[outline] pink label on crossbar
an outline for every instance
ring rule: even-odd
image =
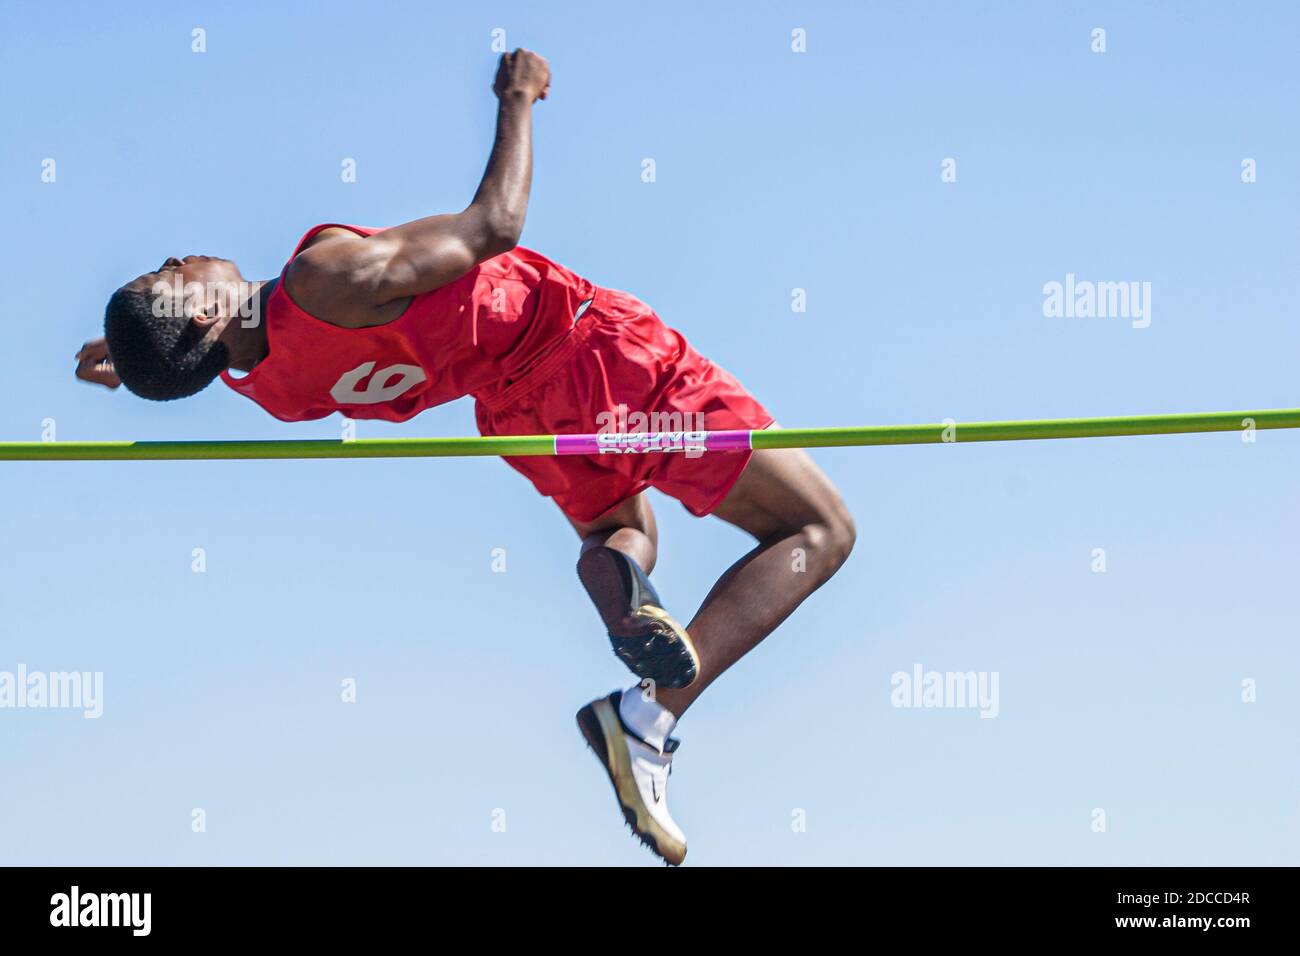
[[[555,451],[557,455],[602,454],[632,454],[681,452],[691,456],[706,452],[750,450],[750,432],[746,430],[711,431],[700,431],[625,433],[606,433],[582,435],[556,435]]]

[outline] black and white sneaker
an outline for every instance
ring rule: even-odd
[[[600,546],[583,552],[577,567],[579,577],[596,607],[607,629],[614,652],[638,678],[652,680],[659,687],[674,689],[689,686],[699,674],[699,656],[687,631],[662,607],[659,596],[638,564],[631,558],[616,549]]]
[[[673,756],[679,744],[678,740],[669,737],[662,752],[641,740],[625,727],[619,715],[622,692],[616,691],[581,708],[576,716],[579,727],[589,745],[608,773],[626,822],[637,837],[669,865],[678,866],[687,855],[686,837],[670,816],[667,805],[666,788]]]

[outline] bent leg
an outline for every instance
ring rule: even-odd
[[[694,683],[682,689],[658,689],[657,701],[679,718],[702,691],[715,679],[773,631],[796,607],[840,568],[852,550],[856,535],[852,517],[829,479],[802,450],[758,450],[714,514],[753,535],[760,543],[722,575],[687,628],[700,658],[700,672]]]
[[[592,522],[570,521],[583,539],[577,566],[577,574],[605,625],[614,653],[640,679],[648,678],[661,687],[684,687],[698,676],[698,657],[688,632],[665,610],[648,576],[657,559],[657,530],[651,505],[639,494]]]

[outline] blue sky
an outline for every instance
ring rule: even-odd
[[[97,331],[111,289],[172,254],[230,255],[251,278],[276,274],[303,230],[325,220],[385,225],[465,205],[491,145],[493,30],[550,58],[553,96],[537,108],[533,200],[523,241],[602,284],[633,291],[741,380],[789,427],[1294,407],[1299,156],[1293,4],[655,4],[353,4],[327,3],[10,6],[0,28],[0,95],[7,127],[0,156],[1,256],[11,291],[0,438],[36,440],[51,419],[60,439],[339,437],[338,419],[286,426],[219,385],[184,403],[152,404],[73,382],[71,354]],[[577,542],[558,511],[498,460],[428,461],[4,464],[0,521],[0,671],[103,671],[105,713],[0,708],[0,864],[648,864],[571,721],[578,705],[627,682],[573,573]],[[704,697],[683,723],[671,797],[695,864],[1283,864],[1300,851],[1296,570],[1300,435],[1268,434],[840,450],[816,454],[858,517],[859,548],[840,575]],[[748,541],[659,497],[661,594],[684,619]],[[1043,316],[1043,285],[1066,278],[1152,283],[1151,324]],[[924,670],[997,673],[1000,713],[892,707],[891,674]],[[472,434],[472,406],[462,400],[399,426],[360,422],[360,437]],[[342,159],[357,160],[358,182],[340,182]],[[807,53],[790,51],[792,29],[806,29]],[[207,53],[191,53],[192,29],[206,30]],[[356,680],[357,703],[340,702],[342,680]]]

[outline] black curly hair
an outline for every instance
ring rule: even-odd
[[[190,322],[187,316],[154,315],[151,296],[144,292],[120,289],[110,297],[105,314],[105,337],[115,369],[123,384],[133,393],[146,399],[165,401],[192,396],[207,386],[229,365],[229,351],[220,341],[203,341],[204,331]]]

